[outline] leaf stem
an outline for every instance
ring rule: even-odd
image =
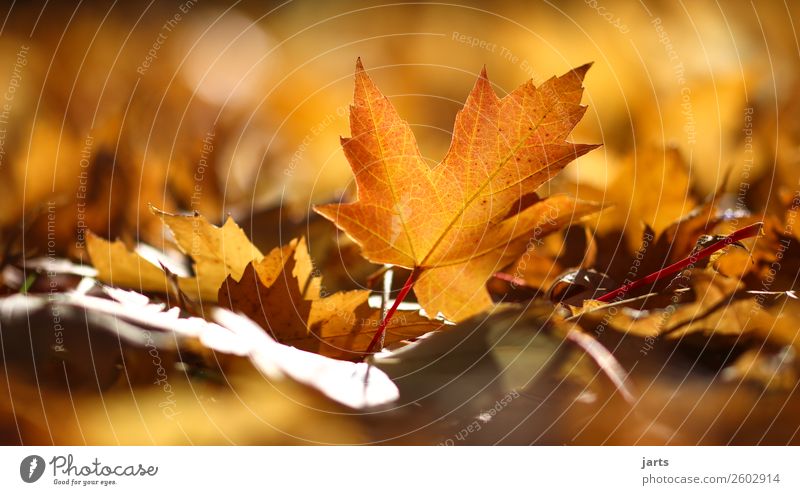
[[[393,269],[391,265],[385,265],[386,269],[383,275],[383,288],[381,302],[381,315],[384,319],[388,313],[389,305],[391,298],[391,293],[393,281]],[[381,338],[380,343],[382,348],[384,345],[384,341],[385,333]]]
[[[582,348],[585,353],[589,355],[612,382],[617,390],[628,404],[634,404],[636,400],[636,395],[632,388],[625,383],[629,381],[628,374],[619,362],[610,351],[592,336],[586,333],[571,328],[566,335],[567,339],[573,342]]]
[[[665,277],[678,272],[697,263],[697,261],[707,258],[717,251],[743,239],[757,236],[763,226],[763,222],[758,222],[738,230],[703,249],[687,257],[649,275],[643,278],[636,280],[599,297],[595,300],[602,302],[608,302],[617,297],[624,297],[627,292],[643,285],[653,283]]]
[[[366,354],[371,354],[378,343],[381,342],[387,326],[402,301],[403,301],[410,291],[419,275],[420,271],[419,268],[414,268],[406,281],[394,302],[384,316],[377,331],[373,337],[366,351]]]

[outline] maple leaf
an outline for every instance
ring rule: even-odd
[[[168,292],[169,284],[165,272],[151,263],[135,252],[128,249],[122,241],[118,240],[110,242],[89,231],[86,238],[86,247],[92,263],[97,272],[96,278],[101,281],[110,285],[132,288],[145,292]]]
[[[351,137],[342,139],[343,148],[355,175],[358,199],[353,203],[318,206],[314,209],[337,225],[362,247],[363,255],[371,261],[415,269],[419,274],[413,289],[428,314],[440,313],[456,321],[480,312],[492,305],[484,285],[488,277],[520,256],[533,241],[568,224],[573,219],[598,210],[598,205],[559,195],[540,200],[534,191],[564,168],[571,161],[599,145],[574,144],[565,139],[587,110],[581,103],[582,83],[588,64],[547,81],[537,88],[529,81],[501,99],[495,94],[483,69],[465,105],[456,118],[451,148],[440,165],[430,168],[421,155],[410,127],[370,79],[359,60],[356,67],[354,101],[350,113]]]
[[[216,302],[218,289],[229,275],[239,281],[250,261],[263,259],[262,253],[251,243],[242,229],[229,217],[221,227],[215,226],[199,213],[185,215],[168,213],[151,206],[151,212],[162,219],[163,223],[169,228],[179,249],[193,260],[194,277],[180,277],[176,280],[181,290],[197,301]],[[130,250],[119,240],[112,243],[90,233],[87,237],[87,250],[94,266],[97,270],[97,279],[116,286],[152,292],[169,292],[170,284],[164,271],[145,259],[139,254]]]
[[[381,310],[369,307],[368,300],[371,291],[361,290],[345,291],[323,296],[321,277],[316,276],[308,251],[305,238],[293,240],[287,245],[274,249],[259,261],[250,262],[239,280],[232,275],[220,286],[218,300],[221,305],[246,315],[272,334],[279,342],[330,357],[345,359],[359,358],[377,331],[381,318]],[[416,337],[439,328],[440,324],[423,317],[416,312],[405,311],[391,319],[384,341],[389,344]]]
[[[251,261],[261,259],[263,255],[249,240],[244,232],[230,216],[220,228],[214,225],[198,213],[190,215],[174,215],[151,207],[151,211],[162,219],[172,233],[178,246],[183,253],[191,257],[194,262],[195,277],[191,279],[181,279],[178,284],[184,292],[206,301],[216,301],[217,291],[224,280],[231,274],[237,281],[242,275],[246,267]]]
[[[216,227],[200,215],[173,215],[153,209],[171,229],[178,246],[194,260],[195,277],[179,277],[177,281],[181,290],[202,301],[219,303],[249,316],[283,343],[331,357],[346,359],[358,358],[379,329],[382,314],[380,309],[369,307],[370,291],[360,290],[324,294],[321,278],[316,273],[304,239],[297,239],[262,256],[230,217],[222,227]],[[87,246],[99,280],[120,287],[127,287],[150,292],[169,292],[171,287],[165,272],[126,247],[121,241],[109,242],[90,233],[87,239]],[[439,328],[440,324],[421,316],[416,312],[405,311],[390,320],[385,342],[390,344],[416,337]]]

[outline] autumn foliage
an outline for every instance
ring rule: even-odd
[[[746,93],[738,90],[738,80],[673,63],[672,54],[689,41],[675,36],[666,44],[668,23],[609,25],[593,11],[577,25],[616,30],[603,36],[611,50],[565,40],[548,13],[536,27],[559,42],[557,56],[540,48],[526,52],[527,40],[511,34],[504,44],[457,32],[435,37],[427,51],[416,34],[346,44],[332,61],[318,49],[292,48],[284,60],[269,57],[294,38],[277,30],[273,39],[232,24],[247,44],[231,51],[248,53],[247,46],[258,46],[258,58],[232,53],[209,34],[208,58],[189,49],[196,39],[170,32],[172,47],[147,62],[102,47],[113,38],[101,30],[85,53],[88,70],[101,74],[109,68],[107,84],[80,76],[71,91],[53,79],[35,49],[24,79],[42,82],[42,110],[21,88],[14,105],[29,112],[2,134],[0,193],[13,205],[0,211],[0,439],[9,443],[72,444],[455,443],[465,444],[797,444],[800,425],[800,273],[796,114],[798,83],[768,84],[760,70],[724,65],[747,81]],[[619,54],[633,47],[645,66],[666,56],[671,63],[651,72]],[[435,53],[457,54],[464,68],[429,62]],[[187,17],[185,32],[213,32],[213,27]],[[53,73],[72,70],[85,62],[59,58]],[[353,21],[344,32],[368,32],[367,23]],[[708,137],[711,131],[730,138],[725,147]],[[418,27],[417,17],[397,17],[397,22]],[[660,28],[652,46],[637,43]],[[61,40],[45,35],[57,53]],[[170,77],[155,66],[175,67]],[[270,59],[268,74],[256,69]]]
[[[484,69],[456,119],[450,150],[440,164],[431,168],[420,155],[412,130],[370,79],[359,60],[356,70],[355,95],[350,116],[352,137],[342,140],[343,148],[352,167],[358,187],[358,199],[355,203],[316,207],[316,211],[333,221],[361,246],[365,257],[373,262],[410,268],[420,272],[413,287],[422,307],[431,315],[440,313],[451,320],[460,320],[486,310],[492,301],[483,287],[490,275],[510,264],[526,250],[532,235],[542,236],[566,226],[570,221],[597,210],[599,206],[560,196],[540,200],[534,191],[564,168],[569,162],[598,146],[568,143],[567,137],[586,110],[580,103],[583,78],[590,65],[582,66],[537,88],[530,81],[500,100],[492,88]]]

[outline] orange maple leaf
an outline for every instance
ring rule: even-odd
[[[412,130],[369,77],[358,59],[355,78],[355,95],[350,114],[351,137],[342,139],[343,148],[353,170],[357,186],[357,202],[316,206],[316,211],[332,221],[362,247],[363,255],[372,262],[391,264],[415,269],[419,276],[413,288],[420,303],[431,316],[440,313],[453,320],[463,319],[488,308],[492,302],[484,286],[487,278],[519,257],[536,239],[563,227],[573,219],[598,210],[598,205],[559,195],[540,200],[534,191],[564,168],[569,162],[600,145],[573,144],[565,140],[587,109],[581,104],[582,82],[589,63],[536,87],[529,81],[501,99],[494,93],[484,69],[457,118],[450,150],[439,165],[429,168],[419,151]]]

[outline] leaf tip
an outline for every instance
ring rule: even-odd
[[[491,93],[496,99],[496,95],[493,90],[488,78],[486,66],[484,65],[482,68],[473,88],[468,99],[479,98],[479,95],[484,94]]]
[[[363,66],[360,56],[356,61],[355,84],[354,92],[356,104],[363,98],[375,97],[377,95],[382,95]]]
[[[591,61],[573,69],[572,73],[576,75],[580,81],[583,81],[588,70],[593,66],[594,62]]]
[[[324,205],[314,205],[312,209],[316,213],[329,220],[333,221],[336,215],[331,213],[331,207],[337,205],[326,204]]]

